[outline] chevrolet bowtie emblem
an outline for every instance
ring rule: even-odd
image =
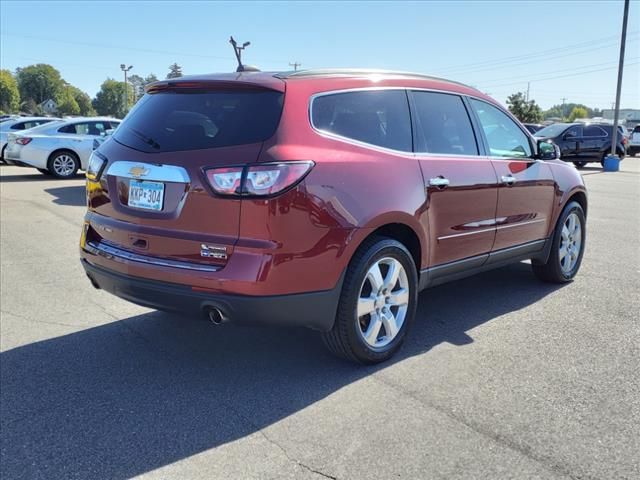
[[[150,171],[146,168],[139,166],[134,166],[129,170],[129,174],[136,178],[143,177],[141,176],[146,176],[149,172]]]

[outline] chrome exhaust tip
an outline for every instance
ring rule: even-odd
[[[208,307],[206,310],[206,316],[210,322],[216,325],[220,325],[228,320],[222,313],[218,308],[212,307]]]

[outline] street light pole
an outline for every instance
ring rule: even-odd
[[[124,73],[124,109],[123,111],[125,116],[128,108],[128,92],[127,73],[134,67],[132,66],[126,67],[126,65],[121,63],[120,67],[121,69]]]
[[[614,115],[613,133],[612,140],[611,154],[613,157],[616,153],[616,150],[618,134],[618,128],[620,105],[620,101],[623,73],[626,38],[629,6],[630,0],[625,0],[624,7],[622,32],[619,62],[617,83],[616,100]]]

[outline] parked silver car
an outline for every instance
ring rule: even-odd
[[[7,118],[0,122],[0,161],[4,161],[4,155],[9,133],[22,133],[20,132],[60,119],[53,117],[21,117],[17,116]]]
[[[73,118],[34,128],[22,133],[9,133],[8,142],[5,152],[5,162],[19,166],[32,167],[45,174],[50,174],[58,178],[72,178],[79,169],[86,169],[92,152],[94,139],[101,137],[109,130],[114,129],[120,124],[120,120],[106,117],[93,117],[89,118]]]

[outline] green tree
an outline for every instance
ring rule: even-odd
[[[169,73],[168,73],[166,78],[169,79],[181,77],[183,76],[182,69],[183,68],[176,63],[175,63],[169,66]]]
[[[585,117],[589,117],[589,118],[602,115],[602,111],[598,109],[593,109],[583,104],[571,103],[567,103],[563,105],[561,104],[556,104],[549,109],[545,111],[543,115],[545,119],[554,117],[558,117],[563,119],[567,119],[570,113],[574,108],[578,107],[586,109],[587,113]]]
[[[569,122],[574,122],[576,119],[589,118],[588,109],[580,106],[575,106],[571,111],[568,118]]]
[[[96,114],[96,113],[92,105],[91,98],[84,92],[78,88],[73,86],[68,87],[72,94],[75,101],[78,105],[79,109],[79,114],[83,116],[92,116]]]
[[[510,112],[522,122],[531,123],[537,123],[541,121],[543,116],[541,108],[536,104],[534,100],[527,101],[523,92],[518,92],[508,97],[506,102]]]
[[[157,77],[153,74],[150,74],[144,78],[138,75],[134,75],[129,76],[128,80],[132,86],[135,92],[136,100],[140,98],[144,95],[146,86],[151,83],[158,81]]]
[[[99,115],[103,115],[114,116],[118,118],[123,118],[134,103],[134,94],[133,87],[127,83],[126,87],[128,91],[128,104],[125,108],[124,102],[125,94],[125,86],[124,82],[120,82],[113,79],[107,79],[101,86],[100,90],[93,101],[93,106]]]
[[[4,112],[13,113],[17,112],[20,106],[20,94],[16,80],[9,70],[4,70],[0,70],[0,110]]]
[[[63,92],[64,87],[64,83],[58,70],[47,64],[37,64],[18,69],[16,74],[20,95],[23,100],[33,99],[37,105],[50,98],[55,100],[59,99]]]
[[[57,113],[60,115],[80,115],[80,108],[75,98],[70,86],[66,86],[63,91],[58,97],[57,102]]]
[[[38,106],[32,98],[28,98],[23,102],[21,103],[20,108],[21,111],[28,114],[40,114]]]

